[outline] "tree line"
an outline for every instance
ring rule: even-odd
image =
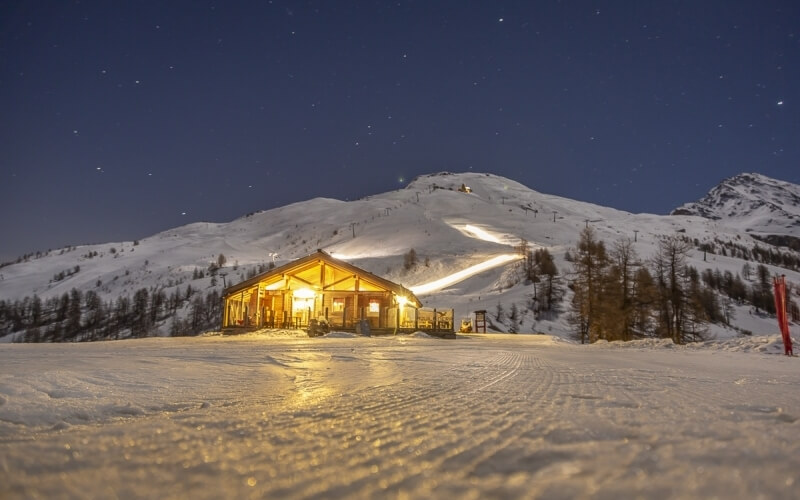
[[[733,320],[733,304],[751,304],[756,312],[775,313],[771,274],[766,265],[760,264],[756,267],[754,284],[748,286],[737,273],[706,270],[700,273],[686,262],[693,247],[691,240],[677,236],[665,237],[660,240],[656,253],[650,259],[643,261],[638,256],[630,239],[617,240],[609,250],[603,241],[598,240],[592,228],[582,230],[577,246],[566,255],[574,267],[569,287],[573,292],[571,321],[577,338],[583,343],[601,340],[630,340],[640,338],[668,338],[679,344],[703,339],[709,322],[727,324]],[[789,310],[797,312],[797,304],[790,300]]]
[[[18,332],[24,332],[18,340],[26,342],[65,342],[128,338],[139,338],[155,335],[172,318],[169,330],[170,335],[194,335],[220,324],[221,312],[221,296],[215,288],[203,294],[189,285],[184,289],[175,288],[169,296],[161,289],[140,288],[131,295],[121,295],[115,300],[105,301],[94,291],[83,292],[73,288],[70,292],[43,300],[37,295],[13,301],[0,301],[0,336]]]
[[[742,259],[746,261],[753,261],[765,264],[769,264],[780,267],[797,271],[800,270],[800,258],[797,254],[798,249],[793,247],[789,248],[795,252],[789,251],[781,251],[773,246],[765,247],[756,244],[751,248],[743,244],[739,244],[732,241],[724,241],[716,238],[712,241],[705,241],[701,243],[697,238],[693,240],[694,246],[705,254],[715,254],[733,257]],[[754,238],[763,239],[763,238],[751,234]]]

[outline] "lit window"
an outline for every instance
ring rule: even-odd
[[[332,308],[333,312],[343,312],[345,303],[344,298],[334,298],[333,301],[333,306]]]
[[[377,300],[370,300],[369,303],[369,312],[372,313],[378,313],[380,310],[380,302]]]

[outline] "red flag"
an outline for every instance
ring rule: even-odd
[[[786,355],[793,356],[792,343],[789,330],[786,309],[786,297],[785,276],[783,276],[774,278],[774,294],[776,309],[776,313],[783,340]]]

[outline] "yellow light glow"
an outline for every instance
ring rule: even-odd
[[[402,296],[396,296],[395,298],[399,306],[402,307],[406,305],[409,301],[406,297]]]
[[[500,239],[486,231],[478,227],[469,224],[464,227],[465,231],[474,235],[478,239],[485,241],[496,243],[501,243]]]
[[[313,290],[306,288],[301,288],[293,291],[293,297],[301,299],[310,299],[315,297],[315,293]]]
[[[523,258],[516,254],[505,254],[498,256],[435,281],[428,283],[410,287],[410,290],[416,295],[423,295],[440,290],[445,287],[456,283],[481,272],[504,264],[511,261]]]

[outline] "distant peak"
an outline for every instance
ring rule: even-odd
[[[794,234],[800,224],[800,185],[772,178],[762,174],[750,172],[738,174],[724,180],[714,187],[698,201],[687,203],[675,209],[671,215],[693,215],[721,221],[728,225],[739,227],[749,232],[765,234]]]

